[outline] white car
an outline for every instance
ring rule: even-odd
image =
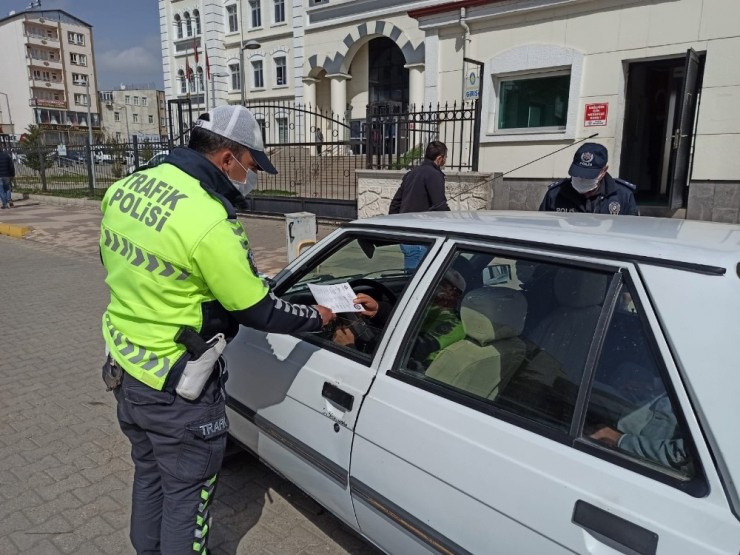
[[[293,336],[242,329],[227,349],[230,436],[305,491],[363,537],[387,553],[613,554],[738,554],[740,547],[740,371],[736,343],[740,336],[740,226],[671,219],[580,214],[508,212],[437,212],[376,218],[349,223],[307,251],[274,278],[274,293],[293,302],[314,303],[308,285],[350,283],[356,293],[364,292],[381,301],[381,313],[372,320],[342,314],[332,329]],[[403,269],[408,246],[422,246],[425,253],[417,269]]]
[[[135,172],[141,169],[146,169],[154,167],[162,163],[166,158],[169,154],[169,151],[164,151],[156,154],[144,163],[137,166],[133,163],[133,160],[130,162],[127,168],[127,175]]]

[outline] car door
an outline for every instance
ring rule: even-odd
[[[376,335],[372,342],[350,345],[335,342],[336,328],[349,326],[346,315],[339,315],[334,328],[313,334],[289,335],[261,332],[243,327],[225,352],[230,376],[226,386],[232,436],[350,525],[357,527],[348,487],[350,454],[356,421],[365,395],[377,372],[378,348],[382,341],[384,331],[381,327],[371,330]],[[308,284],[325,285],[350,281],[356,292],[365,291],[380,298],[388,288],[399,303],[409,286],[423,271],[441,243],[429,235],[412,239],[386,232],[345,230],[337,232],[306,252],[276,278],[275,292],[279,297],[294,303],[314,304]],[[416,272],[404,271],[404,255],[400,249],[401,243],[422,245],[429,253]]]
[[[432,273],[419,283],[415,296],[424,298],[417,308],[395,318],[390,342],[356,428],[350,483],[358,523],[363,532],[390,553],[480,553],[525,554],[590,553],[661,554],[738,553],[740,527],[730,508],[677,369],[634,266],[595,259],[493,247],[484,243],[449,243],[439,254]],[[459,313],[466,337],[420,362],[414,358],[445,275],[463,257],[469,273]]]

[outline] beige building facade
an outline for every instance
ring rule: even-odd
[[[425,33],[427,69],[437,78],[427,82],[427,96],[443,99],[459,97],[464,78],[463,53],[484,63],[480,146],[481,171],[506,172],[598,132],[593,139],[609,148],[609,172],[636,184],[641,213],[731,222],[740,222],[740,159],[735,154],[740,147],[740,65],[735,54],[740,46],[740,4],[733,0],[542,0],[527,2],[505,1],[451,2],[412,13]],[[494,183],[493,207],[536,209],[548,182],[565,176],[575,149],[567,149],[513,172]]]
[[[16,138],[20,137],[31,124],[38,125],[43,131],[47,144],[81,144],[87,139],[89,124],[99,136],[100,124],[92,30],[90,25],[62,10],[29,9],[0,19],[0,50],[3,54],[3,73],[5,77],[0,85],[0,102],[3,111],[0,120],[3,132]]]
[[[138,142],[148,141],[152,142],[166,140],[167,136],[166,113],[164,90],[131,88],[123,86],[119,90],[101,91],[100,96],[102,130],[108,138],[113,139],[117,142],[133,142],[134,136]]]

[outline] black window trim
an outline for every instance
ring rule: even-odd
[[[694,460],[696,468],[695,476],[691,479],[681,478],[677,473],[581,437],[591,394],[591,387],[606,336],[616,308],[619,294],[624,285],[636,292],[635,284],[625,265],[628,261],[618,265],[560,258],[554,255],[535,253],[517,253],[507,249],[457,242],[445,256],[444,260],[434,280],[425,293],[405,333],[402,342],[403,348],[398,350],[391,366],[385,373],[390,377],[456,403],[596,457],[699,498],[707,496],[709,488],[702,462],[690,433],[686,441],[686,446]],[[431,296],[441,281],[443,273],[449,268],[455,256],[460,252],[498,256],[556,264],[562,266],[600,271],[612,275],[585,364],[569,432],[565,432],[508,411],[454,389],[449,386],[429,380],[419,379],[414,372],[400,367],[407,356],[413,337],[417,335]],[[653,332],[645,315],[645,308],[639,296],[635,296],[634,301],[642,329],[649,343],[650,351],[657,363],[660,377],[663,381],[680,427],[690,432],[659,349]]]
[[[339,234],[328,247],[319,250],[299,266],[289,271],[285,268],[269,281],[274,284],[272,288],[276,296],[280,297],[292,286],[304,276],[311,268],[315,268],[352,241],[361,237],[375,236],[380,239],[391,241],[397,240],[401,243],[411,243],[426,244],[431,249],[435,242],[439,237],[432,234],[427,236],[410,239],[406,235],[390,233],[381,233],[375,230],[353,230]],[[309,332],[290,334],[295,338],[363,365],[369,368],[379,353],[379,348],[387,329],[387,326],[372,353],[363,353],[358,350],[341,346],[316,336]],[[395,305],[388,317],[389,324],[396,312]],[[409,277],[409,285],[418,275],[414,274]]]

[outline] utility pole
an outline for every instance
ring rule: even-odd
[[[88,137],[90,148],[89,156],[90,156],[92,180],[93,193],[96,187],[95,163],[93,156],[93,152],[92,148],[93,144],[92,123],[91,114],[91,105],[92,99],[90,93],[90,78],[89,74],[86,81],[87,101],[87,115],[88,133]]]

